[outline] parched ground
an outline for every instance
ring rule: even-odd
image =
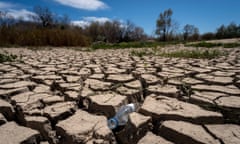
[[[0,143],[9,144],[16,144],[20,143],[29,144],[35,143],[48,144],[74,144],[78,143],[89,144],[200,144],[240,144],[240,48],[228,49],[229,55],[210,60],[171,58],[165,58],[157,56],[147,56],[139,57],[130,55],[130,50],[100,50],[93,52],[86,52],[67,49],[58,49],[34,51],[21,48],[16,49],[12,48],[0,50],[18,55],[21,60],[14,62],[8,62],[0,64]],[[120,107],[129,103],[137,103],[139,106],[138,110],[130,115],[126,126],[113,131],[107,127],[107,119],[113,116]]]

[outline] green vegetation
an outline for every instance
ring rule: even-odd
[[[152,55],[152,54],[149,50],[148,52],[145,48],[145,50],[133,50],[131,51],[131,55],[134,56],[142,57],[148,55]]]
[[[131,53],[132,56],[137,56],[142,57],[147,55],[151,55],[167,57],[182,58],[187,58],[204,59],[211,59],[219,57],[225,55],[225,53],[220,51],[221,50],[180,50],[172,52],[167,53],[165,52],[157,52],[151,51],[147,49],[143,49],[141,50],[132,50]]]
[[[218,50],[202,50],[204,51],[196,50],[180,50],[182,51],[177,51],[169,53],[161,53],[160,56],[169,57],[184,58],[188,58],[205,59],[211,59],[216,58],[220,56],[224,55],[224,53]]]
[[[231,48],[240,47],[240,43],[219,43],[205,42],[198,42],[200,43],[185,44],[185,46],[190,47],[200,47],[211,48],[216,47]]]
[[[17,56],[12,54],[4,54],[0,53],[0,63],[7,62],[12,62],[16,60],[17,58]]]
[[[240,47],[240,43],[226,43],[222,45],[224,46],[222,47],[227,48],[233,48]]]
[[[206,48],[219,47],[223,45],[220,43],[214,43],[204,42],[201,42],[197,43],[187,44],[184,46],[191,47],[204,47]]]
[[[115,44],[102,42],[96,42],[98,43],[93,43],[91,46],[91,48],[95,50],[96,49],[115,49],[132,48],[153,48],[158,46],[163,47],[167,45],[173,45],[181,43],[179,42],[129,42],[113,43]]]

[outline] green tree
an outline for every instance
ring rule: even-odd
[[[173,11],[171,9],[167,9],[169,10],[166,10],[162,13],[160,13],[159,18],[157,20],[156,24],[157,28],[156,30],[156,34],[165,41],[167,40],[167,37],[169,33],[173,33],[171,31],[172,24],[172,20],[171,15],[172,17]]]

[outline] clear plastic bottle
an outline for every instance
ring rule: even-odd
[[[126,124],[128,121],[128,115],[133,112],[136,111],[136,107],[135,104],[132,103],[121,107],[114,117],[109,119],[108,122],[108,126],[110,129],[114,129],[118,127],[118,126],[122,126]]]

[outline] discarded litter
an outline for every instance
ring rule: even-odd
[[[128,121],[128,115],[133,112],[136,111],[136,105],[132,103],[130,104],[128,104],[121,107],[114,117],[110,118],[108,121],[108,126],[110,129],[114,129],[118,127],[118,126],[122,126],[126,124]]]

